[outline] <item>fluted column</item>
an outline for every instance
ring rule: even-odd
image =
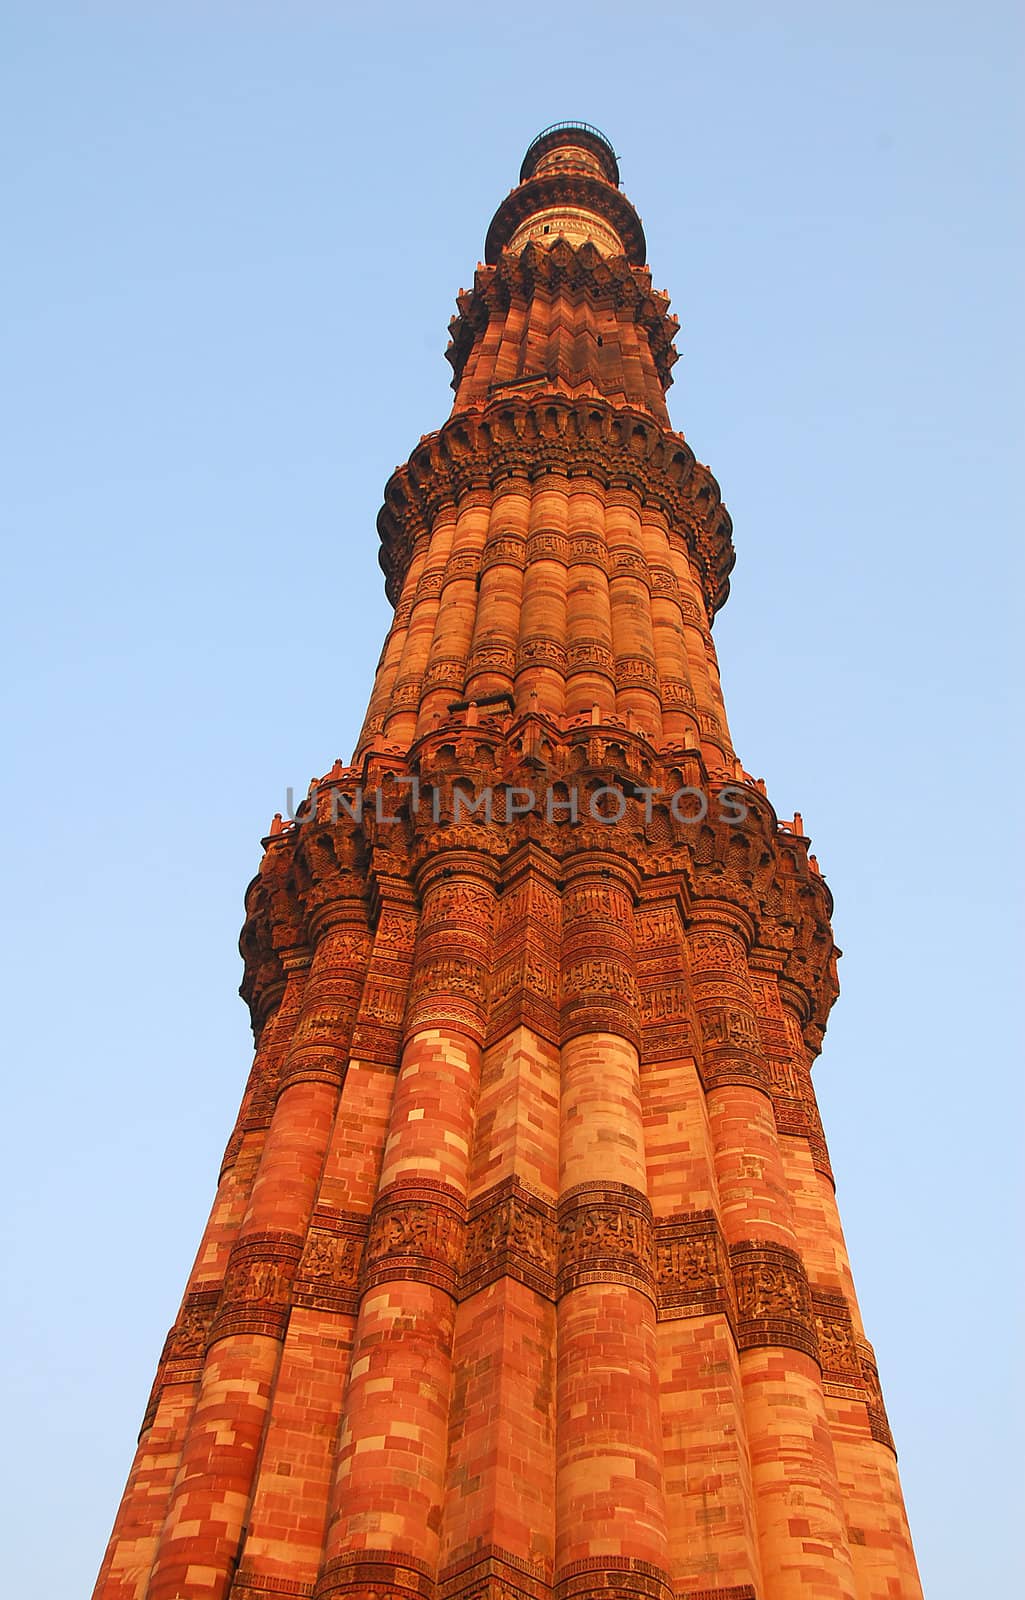
[[[478,602],[477,587],[490,510],[490,494],[484,490],[473,490],[459,504],[452,541],[445,567],[433,638],[423,680],[423,688],[417,725],[418,737],[429,731],[434,723],[447,718],[449,705],[463,697],[469,654]]]
[[[681,1595],[698,1591],[717,1594],[763,1593],[738,1351],[732,1327],[729,1258],[719,1216],[719,1195],[706,1102],[695,1060],[696,1047],[685,964],[679,885],[673,878],[643,884],[636,919],[642,1046],[640,1086],[645,1136],[648,1194],[654,1211],[659,1305],[657,1332],[671,1577]]]
[[[694,691],[691,686],[682,618],[679,583],[673,567],[665,517],[646,507],[643,514],[642,534],[651,594],[651,612],[655,659],[658,664],[663,736],[669,743],[684,743],[692,733],[696,738],[699,728]]]
[[[822,1136],[802,1026],[807,1003],[803,994],[784,979],[774,989],[779,998],[780,1032],[779,1077],[787,1092],[788,1130],[780,1142],[785,1173],[794,1204],[797,1240],[807,1265],[823,1372],[826,1406],[847,1522],[858,1600],[884,1600],[896,1593],[904,1600],[919,1600],[922,1591],[871,1345],[865,1339],[849,1259]]]
[[[145,1415],[133,1464],[94,1592],[94,1600],[140,1600],[144,1596],[200,1384],[208,1334],[230,1252],[244,1214],[265,1130],[243,1133],[245,1113],[265,1078],[275,1076],[277,1064],[294,1024],[306,974],[304,957],[301,965],[292,964],[277,1008],[263,1028],[233,1142],[237,1147],[222,1175],[175,1324],[168,1335]]]
[[[701,747],[710,769],[715,770],[722,764],[730,744],[725,711],[717,675],[710,674],[706,645],[709,635],[709,624],[703,595],[685,548],[674,538],[669,545],[670,558],[677,580],[682,629],[689,681],[694,697],[694,711],[700,732]]]
[[[516,667],[526,542],[529,520],[529,493],[525,486],[515,481],[496,496],[492,506],[487,539],[481,559],[480,581],[465,691],[468,699],[505,693],[512,697]]]
[[[736,1295],[741,1371],[766,1600],[855,1600],[855,1587],[833,1447],[828,1428],[806,1270],[797,1247],[793,1207],[783,1167],[747,967],[751,931],[742,912],[730,904],[702,902],[695,908],[688,943],[694,1002],[702,1037],[702,1064],[723,1229],[729,1252]]]
[[[610,562],[610,591],[616,682],[616,709],[624,719],[634,718],[638,726],[654,740],[660,738],[662,726],[658,668],[656,664],[651,608],[650,582],[636,494],[625,490],[608,491],[605,522]]]
[[[423,686],[423,681],[438,614],[446,564],[454,532],[455,509],[447,505],[435,517],[423,566],[413,591],[412,607],[399,663],[384,713],[384,738],[386,743],[408,746],[414,738]]]
[[[355,752],[354,761],[358,762],[367,748],[372,747],[383,733],[393,690],[399,671],[413,609],[416,588],[427,557],[426,541],[422,547],[414,552],[378,665],[368,707]]]
[[[283,1067],[282,1084],[245,1218],[232,1251],[212,1329],[202,1383],[147,1593],[147,1600],[224,1600],[238,1557],[263,1433],[288,1320],[291,1286],[301,1253],[331,1131],[366,962],[365,910],[361,901],[332,901],[313,932],[317,942],[296,1029]]]
[[[567,598],[567,666],[566,711],[571,716],[586,714],[596,705],[603,720],[615,713],[616,693],[609,586],[609,554],[605,531],[605,499],[599,488],[585,480],[573,480],[569,503],[568,528],[570,541]]]
[[[565,708],[567,559],[569,548],[566,534],[568,482],[555,474],[547,474],[535,482],[531,498],[529,531],[527,541],[515,692],[518,712],[536,710],[557,717]]]
[[[493,938],[495,872],[489,859],[467,851],[443,851],[432,857],[418,879],[422,906],[404,1051],[392,1109],[365,1264],[364,1282],[338,1446],[332,1510],[317,1597],[365,1595],[372,1580],[382,1598],[431,1593],[437,1570],[447,1448],[455,1301],[465,1228],[468,1164],[477,1097],[487,978]]]
[[[563,919],[557,1395],[556,1600],[602,1594],[670,1599],[656,1341],[653,1222],[647,1191],[639,1077],[633,903],[637,887],[635,870],[615,857],[588,852],[569,858],[565,867]]]
[[[377,877],[377,921],[346,1072],[309,1227],[292,1289],[292,1307],[239,1568],[232,1589],[232,1600],[253,1600],[288,1584],[313,1584],[318,1575],[333,1475],[335,1445],[356,1320],[359,1275],[388,1127],[401,1047],[399,1029],[408,985],[417,918],[412,886],[384,875]]]
[[[469,1216],[465,1262],[454,1336],[455,1380],[449,1423],[449,1454],[442,1524],[441,1591],[448,1600],[482,1600],[485,1594],[526,1591],[529,1598],[551,1596],[555,1540],[555,1254],[559,1132],[558,951],[560,912],[557,862],[526,844],[506,864],[498,910],[486,1040],[469,1174]]]

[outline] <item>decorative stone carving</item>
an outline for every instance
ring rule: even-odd
[[[527,1190],[514,1179],[507,1179],[474,1200],[471,1206],[466,1242],[465,1262],[460,1292],[464,1298],[504,1275],[512,1277],[550,1299],[555,1299],[557,1260],[556,1214],[554,1208]]]
[[[435,1587],[432,1566],[416,1557],[389,1550],[364,1549],[333,1557],[324,1568],[314,1588],[314,1600],[435,1600]]]
[[[809,1287],[803,1264],[797,1252],[779,1244],[749,1241],[731,1246],[729,1252],[735,1290],[738,1322],[738,1345],[743,1349],[766,1345],[788,1346],[818,1359]]]
[[[315,1214],[297,1271],[293,1289],[293,1302],[304,1307],[355,1314],[358,1306],[360,1274],[370,1223],[369,1216],[360,1213],[332,1212],[321,1206]]]
[[[659,676],[654,662],[644,657],[621,657],[615,661],[615,679],[619,688],[638,687],[646,688],[657,694],[659,690]]]
[[[502,646],[488,643],[475,646],[471,653],[468,664],[468,675],[485,672],[491,672],[512,678],[515,672],[517,661],[516,650],[510,646]]]
[[[465,1222],[465,1206],[460,1196],[443,1184],[422,1179],[414,1183],[404,1182],[380,1194],[373,1214],[364,1265],[364,1286],[408,1278],[429,1282],[455,1295],[463,1262]]]
[[[503,534],[490,539],[486,545],[481,564],[482,572],[498,565],[507,565],[522,569],[525,563],[525,538],[520,534]]]
[[[244,1562],[237,1570],[231,1585],[230,1600],[303,1600],[314,1595],[314,1584],[294,1579],[276,1578],[258,1574]]]
[[[667,709],[685,708],[692,711],[696,704],[696,698],[692,687],[683,680],[668,678],[662,674],[660,678],[660,695],[663,706]]]
[[[735,1319],[731,1274],[726,1246],[714,1211],[706,1210],[658,1220],[656,1224],[656,1271],[660,1320],[721,1312]]]
[[[603,1556],[574,1562],[557,1573],[553,1594],[555,1600],[617,1600],[673,1600],[674,1590],[667,1573],[648,1562],[625,1557]]]
[[[654,1298],[654,1224],[649,1200],[641,1192],[620,1184],[604,1186],[580,1186],[571,1190],[560,1199],[558,1211],[558,1292],[560,1296],[580,1284],[603,1282],[618,1282],[642,1288]]]
[[[525,550],[526,560],[528,564],[541,560],[554,560],[563,565],[568,564],[570,553],[570,542],[564,534],[547,530],[533,533],[527,537]]]
[[[886,1413],[873,1348],[866,1340],[860,1338],[857,1342],[863,1381],[867,1395],[868,1417],[872,1437],[896,1454],[894,1444]]]
[[[582,401],[555,394],[536,399],[512,395],[498,397],[482,412],[455,419],[438,432],[427,436],[386,486],[384,506],[378,520],[389,598],[396,602],[421,524],[430,517],[430,501],[471,487],[490,488],[507,479],[511,471],[527,479],[540,460],[578,471],[586,469],[601,482],[623,475],[643,501],[663,508],[701,576],[709,617],[725,599],[733,557],[730,522],[710,473],[696,463],[683,437],[672,434],[647,412],[592,399]],[[699,499],[708,507],[699,517],[693,509]]]
[[[567,671],[570,676],[583,671],[600,672],[614,680],[615,676],[615,663],[612,650],[601,640],[585,638],[572,641],[567,649]]]
[[[292,1234],[273,1231],[265,1231],[245,1236],[233,1247],[210,1333],[211,1341],[231,1334],[258,1333],[283,1338],[287,1326],[291,1297],[291,1288],[304,1243]]]
[[[571,565],[583,564],[595,566],[606,572],[609,566],[609,553],[605,538],[599,534],[592,535],[574,534],[571,539],[569,550],[569,561]]]
[[[517,665],[518,669],[535,664],[550,666],[564,673],[567,663],[567,654],[566,647],[550,637],[539,636],[520,640],[517,653]]]
[[[849,1307],[843,1294],[837,1291],[813,1290],[811,1295],[817,1341],[825,1386],[828,1392],[836,1393],[840,1388],[856,1393],[862,1389],[862,1376],[857,1343]]]

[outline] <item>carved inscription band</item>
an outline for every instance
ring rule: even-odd
[[[624,1184],[600,1186],[583,1185],[569,1191],[561,1198],[558,1211],[558,1291],[559,1296],[583,1284],[617,1282],[641,1289],[655,1300],[655,1269],[654,1224],[649,1200],[643,1193]]]
[[[785,1246],[746,1240],[729,1248],[737,1305],[737,1336],[740,1350],[761,1346],[783,1346],[798,1349],[818,1361],[818,1351],[812,1314],[810,1292],[804,1266],[797,1252]]]
[[[325,1568],[314,1589],[314,1600],[370,1600],[434,1600],[435,1592],[432,1569],[418,1558],[390,1551],[362,1550],[343,1554],[332,1559]]]
[[[554,1589],[554,1600],[616,1600],[673,1600],[674,1591],[667,1574],[648,1562],[622,1557],[607,1556],[590,1558],[576,1562],[558,1574]]]
[[[436,1286],[455,1296],[458,1291],[462,1263],[466,1205],[458,1192],[437,1181],[419,1180],[397,1184],[380,1193],[374,1211],[366,1255],[363,1287],[410,1278]]]
[[[292,1281],[302,1253],[303,1241],[294,1235],[278,1231],[269,1231],[250,1235],[233,1247],[210,1333],[210,1341],[234,1334],[263,1334],[282,1339],[287,1325],[291,1302]]]
[[[463,1300],[506,1275],[551,1301],[585,1283],[616,1282],[643,1290],[656,1303],[659,1320],[723,1314],[741,1350],[776,1345],[797,1349],[819,1362],[827,1394],[866,1403],[873,1438],[893,1449],[872,1348],[856,1334],[847,1300],[840,1291],[811,1290],[799,1255],[787,1247],[764,1241],[746,1241],[728,1248],[714,1212],[706,1210],[654,1220],[646,1195],[626,1185],[582,1185],[564,1194],[557,1209],[511,1178],[474,1199],[467,1213],[460,1194],[438,1181],[402,1182],[381,1193],[372,1216],[318,1207],[304,1242],[284,1234],[261,1234],[248,1239],[234,1249],[222,1288],[191,1292],[166,1342],[143,1425],[150,1426],[163,1387],[199,1380],[208,1344],[230,1333],[259,1332],[283,1339],[291,1305],[355,1316],[363,1292],[372,1285],[406,1279],[428,1282]]]

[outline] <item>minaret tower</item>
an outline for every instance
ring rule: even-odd
[[[562,123],[538,136],[488,230],[485,257],[452,322],[453,413],[389,480],[378,525],[393,616],[355,756],[316,783],[293,821],[275,820],[248,901],[241,946],[257,1050],[203,1239],[161,1361],[95,1600],[683,1600],[912,1600],[921,1594],[875,1364],[860,1320],[810,1073],[837,990],[830,896],[797,818],[782,823],[732,747],[710,631],[733,565],[731,526],[715,481],[667,418],[676,321],[645,267],[645,239],[607,139],[586,124]]]

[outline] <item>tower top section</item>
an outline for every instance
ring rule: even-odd
[[[644,265],[646,250],[643,229],[635,209],[619,188],[619,166],[613,146],[601,131],[587,123],[567,121],[549,126],[532,141],[521,164],[519,185],[503,200],[488,230],[485,247],[485,262],[495,264],[505,249],[518,253],[531,243],[548,248],[561,238],[576,246],[590,241],[605,257],[624,256],[634,267]]]
[[[520,169],[520,183],[524,182],[540,170],[566,169],[575,166],[580,170],[599,171],[618,188],[620,180],[618,161],[611,142],[599,129],[585,122],[563,121],[551,125],[538,134],[529,146]]]

